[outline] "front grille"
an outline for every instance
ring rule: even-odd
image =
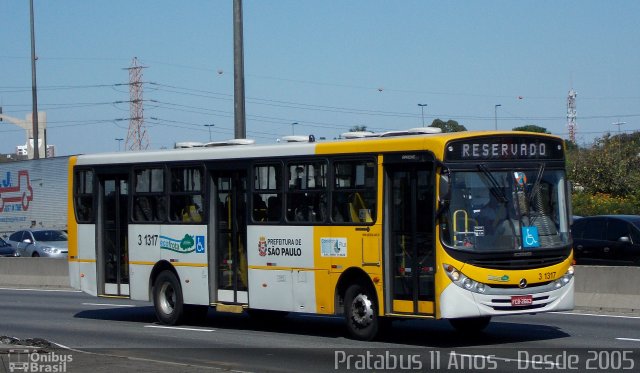
[[[491,288],[506,289],[520,289],[519,284],[490,284]],[[546,286],[554,281],[546,281],[548,282],[531,283],[527,285],[527,288],[533,288],[542,286]]]
[[[528,269],[545,267],[561,263],[568,257],[565,255],[555,255],[551,256],[528,257],[524,258],[508,258],[510,259],[502,258],[498,259],[494,258],[488,259],[471,259],[467,262],[474,266],[491,269],[502,269],[509,270]]]

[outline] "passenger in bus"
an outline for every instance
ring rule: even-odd
[[[278,196],[273,196],[268,198],[268,204],[267,217],[268,221],[278,221],[281,219],[282,207],[282,199]]]
[[[136,197],[136,202],[134,212],[134,217],[136,221],[144,222],[153,220],[153,211],[148,197],[144,196]]]
[[[497,200],[491,196],[489,190],[486,188],[473,188],[470,192],[471,199],[470,204],[471,210],[470,215],[476,224],[474,224],[486,234],[490,234],[494,233],[498,220],[497,221],[499,208]]]
[[[253,219],[256,221],[265,221],[267,217],[267,205],[260,194],[255,193],[253,196]]]

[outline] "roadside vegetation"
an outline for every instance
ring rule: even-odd
[[[585,148],[578,147],[574,144],[567,143],[567,165],[568,177],[574,183],[573,198],[573,211],[575,215],[584,216],[606,214],[640,214],[640,131],[630,134],[608,134],[596,139],[592,146]]]

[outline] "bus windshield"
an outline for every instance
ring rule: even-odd
[[[569,244],[569,223],[566,216],[567,204],[564,170],[546,170],[543,163],[532,169],[491,170],[485,165],[480,164],[475,171],[456,171],[443,177],[449,186],[448,197],[441,215],[441,237],[445,245],[456,250],[475,252],[534,250],[560,248]]]

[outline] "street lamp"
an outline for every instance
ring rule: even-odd
[[[292,124],[291,122],[292,130],[292,135],[295,135],[295,131],[294,126],[300,124],[297,122],[293,122]]]
[[[212,139],[211,138],[211,127],[213,127],[216,125],[214,124],[206,124],[203,126],[208,127],[209,135],[209,141],[210,143]]]
[[[612,123],[612,125],[618,126],[618,132],[620,135],[621,131],[620,128],[622,127],[620,126],[626,124],[626,122],[623,122],[619,121],[617,122]]]
[[[121,138],[115,138],[116,141],[118,141],[118,151],[119,153],[121,149],[120,145],[121,147],[121,142],[125,139]]]
[[[422,127],[425,127],[424,116],[424,107],[428,106],[428,104],[422,104],[418,103],[417,105],[421,108],[422,124]]]
[[[494,104],[494,114],[495,128],[496,132],[498,130],[497,119],[497,108],[503,105],[499,104],[496,104],[495,106]]]

